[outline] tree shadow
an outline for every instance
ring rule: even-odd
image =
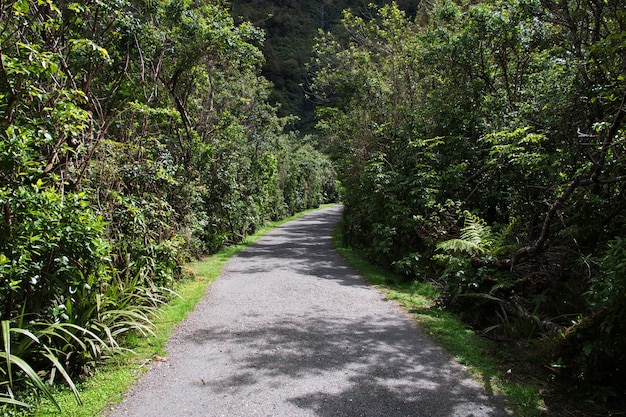
[[[331,280],[344,285],[355,286],[369,286],[337,253],[333,248],[332,241],[332,230],[341,217],[341,206],[327,208],[320,212],[311,213],[300,218],[296,224],[287,224],[276,228],[236,255],[226,268],[227,273],[247,274],[251,276],[274,271],[277,267],[287,269],[299,274]]]
[[[232,325],[202,325],[184,338],[199,347],[196,351],[219,353],[212,361],[224,370],[213,374],[196,387],[220,395],[240,391],[245,396],[257,395],[264,390],[282,389],[282,401],[320,417],[357,416],[467,416],[502,416],[509,415],[498,397],[487,395],[479,385],[465,374],[462,367],[420,333],[411,318],[385,303],[380,303],[381,294],[371,291],[371,286],[352,270],[333,249],[331,239],[332,229],[341,216],[341,207],[336,207],[301,218],[296,222],[277,228],[237,255],[225,268],[223,279],[235,278],[232,291],[241,293],[241,285],[252,282],[276,286],[296,281],[290,291],[273,287],[282,296],[285,303],[305,302],[297,308],[267,311],[257,303],[236,316],[237,323]],[[348,305],[356,299],[365,303],[372,302],[366,310]],[[321,293],[307,294],[294,301],[302,291],[313,291],[318,289]]]
[[[213,379],[204,386],[217,393],[266,385],[271,380],[280,385],[290,385],[290,381],[311,381],[308,391],[291,396],[288,401],[297,407],[311,410],[318,416],[508,416],[498,399],[489,396],[440,350],[427,341],[409,320],[401,320],[391,315],[376,315],[352,319],[297,317],[284,318],[263,327],[237,330],[209,327],[195,333],[188,339],[197,344],[218,344],[222,350],[241,353],[230,356],[231,368],[227,377]]]

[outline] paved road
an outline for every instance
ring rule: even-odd
[[[228,262],[222,274],[187,320],[181,324],[168,345],[168,361],[155,363],[121,404],[109,415],[113,417],[241,416],[286,417],[312,416],[327,417],[355,416],[384,417],[504,416],[509,415],[453,362],[417,329],[411,318],[352,271],[332,249],[330,238],[332,228],[340,216],[340,207],[331,207],[305,216],[274,230]]]

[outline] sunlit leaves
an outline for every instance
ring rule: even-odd
[[[501,167],[504,165],[511,165],[520,170],[539,170],[542,164],[549,160],[549,155],[542,148],[542,143],[548,139],[543,134],[533,133],[529,127],[524,127],[511,132],[506,131],[490,133],[480,140],[489,146],[489,154],[493,159],[487,162],[487,164]]]
[[[99,45],[93,41],[89,39],[70,39],[69,44],[72,49],[72,52],[86,55],[90,58],[92,57],[96,60],[101,60],[106,63],[110,63],[111,59],[109,55],[107,50]]]

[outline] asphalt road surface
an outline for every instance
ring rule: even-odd
[[[463,369],[419,331],[412,319],[393,302],[384,300],[384,294],[364,281],[333,251],[330,237],[333,226],[340,218],[341,208],[337,206],[312,213],[273,230],[228,262],[221,277],[211,285],[206,296],[197,306],[195,311],[177,329],[167,346],[167,361],[155,362],[123,400],[108,415],[112,417],[244,416],[283,417],[315,416],[324,417],[358,416],[397,417],[509,416],[499,400],[487,395],[482,387],[465,374]]]

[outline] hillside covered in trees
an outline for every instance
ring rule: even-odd
[[[441,291],[440,306],[457,312],[477,332],[504,345],[515,347],[543,370],[542,382],[560,384],[574,397],[608,405],[626,398],[626,160],[626,12],[621,0],[437,0],[431,1],[297,0],[90,0],[85,2],[6,0],[0,2],[0,302],[3,349],[0,353],[0,403],[19,408],[35,401],[30,393],[52,396],[45,380],[71,381],[123,345],[125,334],[149,332],[150,315],[180,277],[183,263],[242,239],[267,221],[338,198],[340,187],[344,206],[343,235],[348,243],[364,250],[373,261],[392,269],[406,281],[432,281]]]
[[[391,1],[385,0],[279,0],[238,0],[229,2],[231,14],[238,20],[249,21],[264,31],[266,39],[262,48],[266,63],[262,67],[262,75],[274,84],[269,100],[274,104],[279,104],[279,115],[294,115],[299,118],[294,124],[301,130],[311,133],[314,123],[314,105],[307,97],[310,81],[310,74],[307,68],[313,53],[314,40],[320,30],[342,29],[340,23],[344,9],[350,9],[359,14],[367,14],[371,11],[370,6],[375,4],[381,6]],[[402,9],[414,15],[418,2],[411,0],[401,0],[397,2]]]

